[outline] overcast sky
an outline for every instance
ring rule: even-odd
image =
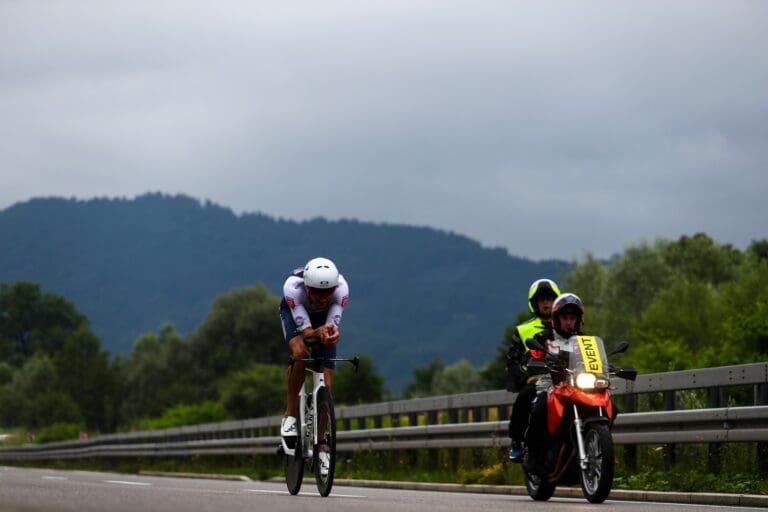
[[[768,1],[591,2],[433,1],[112,1],[0,0],[0,209],[36,196],[131,197],[150,191],[186,194],[241,211],[299,220],[320,216],[437,227],[469,236],[488,246],[504,246],[512,254],[537,259],[582,257],[587,251],[604,258],[640,241],[703,232],[744,249],[752,239],[768,237]]]

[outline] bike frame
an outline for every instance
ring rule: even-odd
[[[298,423],[300,427],[298,434],[302,436],[302,453],[303,457],[308,458],[313,456],[314,446],[318,443],[317,415],[316,417],[318,391],[325,386],[324,375],[322,371],[317,372],[307,367],[306,371],[312,373],[313,381],[311,400],[309,408],[307,408],[307,394],[305,389],[306,385],[302,386],[299,392],[299,415]]]

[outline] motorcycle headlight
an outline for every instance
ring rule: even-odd
[[[595,375],[591,373],[579,373],[576,378],[576,386],[581,389],[594,389],[597,379]]]
[[[606,389],[609,387],[610,383],[608,379],[604,378],[597,378],[594,385],[596,390],[597,389]]]

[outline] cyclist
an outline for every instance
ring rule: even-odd
[[[340,338],[339,326],[343,310],[349,300],[349,286],[332,261],[325,258],[313,258],[302,268],[296,269],[286,280],[283,287],[284,296],[280,304],[280,315],[285,339],[296,362],[288,370],[288,388],[285,413],[281,423],[281,436],[286,437],[297,436],[297,396],[305,377],[305,365],[299,359],[310,357],[324,359],[336,358],[336,345]],[[326,388],[331,391],[335,362],[326,360],[322,365]],[[320,452],[321,470],[328,471],[327,453]],[[305,341],[311,338],[319,338],[320,344],[308,347]]]
[[[537,377],[528,375],[525,364],[530,357],[529,351],[525,341],[550,326],[553,300],[561,293],[556,283],[549,279],[538,279],[530,285],[528,297],[528,306],[534,316],[527,321],[517,326],[514,330],[509,350],[507,356],[507,370],[509,377],[509,390],[518,392],[509,421],[509,435],[511,439],[511,446],[509,454],[510,461],[522,462],[522,443],[528,423],[531,405],[536,395],[536,388],[535,384]]]

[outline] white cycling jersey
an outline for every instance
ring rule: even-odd
[[[341,321],[343,309],[347,304],[349,297],[349,287],[343,276],[339,274],[339,283],[330,300],[330,305],[322,309],[312,303],[305,287],[302,273],[298,275],[293,275],[287,278],[283,287],[283,292],[286,303],[290,309],[294,322],[300,331],[311,327],[310,314],[320,313],[327,308],[326,324],[332,322],[338,326]]]

